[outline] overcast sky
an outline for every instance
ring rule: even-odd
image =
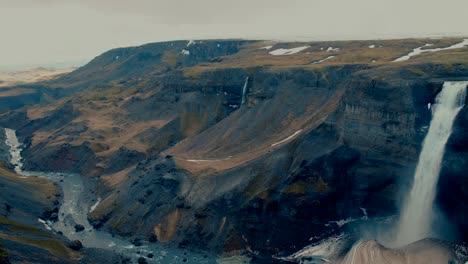
[[[468,0],[0,0],[0,68],[73,65],[84,63],[103,52],[112,48],[167,40],[213,38],[300,39],[365,39],[415,36],[468,35]]]

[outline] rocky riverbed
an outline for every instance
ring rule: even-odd
[[[61,192],[60,199],[57,209],[38,219],[44,226],[47,229],[64,236],[71,241],[75,241],[74,246],[79,248],[81,243],[84,247],[110,250],[114,252],[141,262],[154,263],[181,263],[185,262],[196,263],[217,263],[217,258],[211,255],[193,252],[175,247],[161,245],[139,240],[129,241],[111,234],[96,230],[88,221],[88,214],[92,209],[93,205],[90,190],[85,187],[86,183],[82,176],[78,174],[73,174],[50,172],[43,172],[23,171],[21,167],[21,145],[16,136],[15,131],[7,129],[5,131],[6,139],[5,144],[9,147],[10,153],[10,161],[16,172],[26,177],[40,177],[51,181],[60,187]]]

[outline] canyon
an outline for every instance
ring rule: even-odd
[[[67,74],[28,85],[35,92],[25,97],[10,93],[1,97],[9,106],[0,110],[0,127],[9,129],[8,145],[1,139],[0,156],[3,168],[19,177],[27,171],[26,180],[51,180],[64,194],[57,201],[60,211],[72,215],[68,199],[83,200],[78,219],[90,235],[101,234],[91,239],[73,233],[74,223],[65,228],[63,219],[45,226],[37,221],[40,212],[34,212],[34,225],[52,233],[62,232],[67,240],[80,240],[86,248],[101,248],[110,259],[109,242],[114,242],[117,247],[132,247],[131,252],[119,251],[135,260],[143,256],[147,262],[176,263],[184,259],[211,262],[234,257],[238,262],[267,263],[377,263],[368,257],[374,253],[390,263],[405,263],[401,256],[432,256],[433,264],[442,261],[468,261],[464,244],[468,239],[468,228],[466,204],[468,181],[464,169],[468,161],[467,137],[468,108],[463,103],[453,117],[453,126],[442,149],[439,179],[434,182],[432,203],[441,219],[436,219],[429,236],[406,240],[395,250],[387,234],[398,222],[415,175],[425,139],[430,131],[438,96],[449,81],[461,83],[468,80],[468,49],[459,38],[363,41],[309,42],[305,43],[241,40],[173,41],[112,50],[98,56],[86,65]],[[435,51],[422,52],[402,61],[394,61],[429,43]],[[178,257],[177,261],[157,257],[161,250]],[[148,258],[142,247],[148,246],[156,257]],[[23,89],[23,85],[7,87],[12,91]],[[82,188],[73,195],[73,185]],[[96,256],[84,250],[83,256]],[[419,263],[429,263],[422,257]],[[115,263],[122,260],[114,255]]]

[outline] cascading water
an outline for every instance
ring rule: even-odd
[[[246,94],[248,83],[249,77],[247,77],[244,84],[242,92],[241,105],[245,104],[246,98]]]
[[[409,194],[400,220],[396,237],[389,238],[388,232],[380,232],[390,228],[393,222],[393,217],[375,218],[369,218],[365,208],[361,208],[364,216],[357,221],[365,221],[344,229],[333,230],[333,235],[320,240],[283,259],[288,261],[292,260],[301,263],[373,264],[378,263],[408,263],[415,264],[464,263],[468,258],[464,253],[466,249],[463,245],[458,248],[445,241],[436,239],[425,239],[431,235],[432,213],[432,207],[435,196],[436,188],[445,146],[450,135],[454,121],[458,113],[464,105],[467,92],[466,89],[468,82],[446,82],[438,96],[434,105],[428,104],[427,109],[432,110],[433,116],[428,133],[425,137],[416,172],[412,190]],[[395,248],[385,247],[382,242]],[[365,240],[356,240],[358,237]],[[373,240],[378,237],[380,241]],[[352,229],[360,231],[356,233]],[[352,242],[353,246],[349,249]],[[345,224],[355,222],[351,221]]]
[[[437,97],[435,104],[432,108],[433,114],[428,133],[425,137],[422,150],[420,154],[412,189],[407,199],[403,209],[399,224],[399,229],[397,233],[396,245],[404,245],[413,242],[431,235],[431,225],[433,218],[433,214],[432,209],[442,160],[446,143],[451,133],[454,120],[460,110],[464,104],[468,82],[445,82],[442,90]]]
[[[16,173],[21,174],[22,170],[23,162],[22,164],[21,151],[20,144],[17,137],[16,138],[16,133],[14,130],[10,129],[6,128],[8,129],[5,129],[6,139],[5,143],[10,149],[10,161],[13,166]]]
[[[22,170],[21,144],[16,135],[16,131],[11,129],[5,129],[5,134],[6,138],[5,143],[10,149],[10,162],[18,174],[27,177],[33,177],[35,176],[47,179],[55,183],[61,187],[63,193],[62,202],[59,211],[59,219],[55,222],[39,219],[46,229],[55,232],[62,232],[64,236],[71,240],[80,240],[85,247],[112,250],[120,254],[136,258],[145,257],[150,253],[155,253],[155,257],[146,259],[147,263],[163,264],[176,263],[182,263],[185,258],[187,262],[194,263],[217,264],[216,257],[206,255],[196,252],[188,252],[171,245],[155,244],[145,243],[138,247],[125,240],[105,232],[94,229],[88,221],[88,212],[94,211],[101,200],[100,199],[93,205],[89,204],[90,197],[87,194],[83,177],[77,174],[73,174],[50,172],[40,172],[26,171]],[[76,223],[85,226],[85,231],[77,233],[74,227]]]

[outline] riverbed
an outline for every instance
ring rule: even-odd
[[[145,257],[148,263],[161,263],[165,264],[172,263],[219,263],[224,261],[212,255],[204,253],[188,251],[174,246],[155,243],[143,242],[142,246],[136,246],[124,239],[93,228],[87,219],[88,214],[95,205],[90,199],[88,190],[82,176],[78,174],[51,172],[44,172],[22,171],[21,143],[16,136],[15,130],[5,129],[6,140],[5,143],[10,149],[10,161],[17,173],[25,177],[38,177],[47,179],[57,184],[61,188],[62,196],[58,216],[58,221],[53,222],[37,219],[43,224],[45,228],[56,233],[61,233],[70,240],[80,240],[84,247],[102,249],[114,251],[119,254],[131,257],[134,261],[141,257]],[[85,230],[77,233],[74,226],[77,224],[84,226]],[[154,258],[148,258],[148,254],[153,254]]]

